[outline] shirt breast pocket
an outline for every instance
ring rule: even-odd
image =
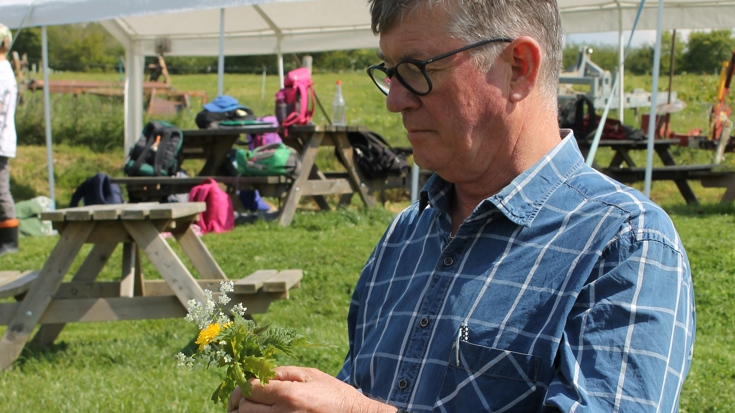
[[[438,398],[434,407],[434,412],[488,411],[518,411],[529,412],[539,410],[539,397],[543,390],[536,384],[540,365],[540,357],[477,345],[462,340],[459,344],[459,352],[453,347]]]

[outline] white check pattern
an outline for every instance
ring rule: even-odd
[[[695,327],[695,316],[689,261],[669,216],[639,192],[610,179],[586,166],[570,131],[562,131],[568,136],[541,160],[499,193],[480,204],[451,240],[447,197],[452,185],[435,175],[427,182],[419,200],[396,217],[369,258],[355,290],[348,318],[350,350],[339,378],[361,389],[363,393],[411,412],[666,412],[677,411],[679,394],[691,362]]]

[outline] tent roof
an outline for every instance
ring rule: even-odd
[[[168,55],[216,55],[219,50],[219,36],[220,8],[225,8],[225,55],[238,55],[277,54],[280,36],[282,53],[306,52],[377,47],[378,41],[371,31],[367,0],[78,0],[0,0],[0,21],[11,27],[17,27],[27,15],[25,26],[52,25],[99,21],[119,40],[127,46],[136,43],[140,49],[135,52],[147,55],[155,54],[156,39],[165,37],[170,40],[171,50]],[[610,31],[617,31],[621,21],[623,30],[631,30],[639,4],[638,0],[559,0],[565,34]],[[663,23],[663,29],[735,28],[735,0],[666,0]],[[648,0],[637,29],[643,30],[656,28],[658,0]],[[32,4],[33,12],[27,14]]]
[[[7,26],[17,29],[22,23],[24,27],[31,27],[80,23],[135,16],[162,14],[199,10],[215,9],[252,4],[259,4],[276,2],[284,0],[121,0],[0,0],[0,21]],[[287,1],[301,1],[299,0],[286,0]]]
[[[585,33],[618,31],[620,21],[624,30],[631,30],[641,1],[632,0],[559,0],[565,34],[574,33]],[[730,29],[735,28],[735,1],[729,0],[666,0],[664,4],[664,13],[661,27],[665,30],[682,29]],[[658,0],[650,0],[646,2],[637,27],[638,30],[653,30],[657,28],[657,18]],[[622,12],[622,20],[619,14],[618,6]]]
[[[234,6],[225,11],[225,55],[277,54],[278,36],[282,36],[281,53],[307,52],[378,47],[378,40],[371,32],[367,0],[308,0],[297,3],[273,3],[256,6]],[[151,15],[118,18],[105,26],[114,34],[119,29],[119,38],[142,40],[142,52],[147,55],[155,54],[155,39],[166,36],[171,40],[171,55],[213,55],[219,50],[219,10],[209,10],[200,12],[186,12],[155,16]],[[617,31],[622,20],[622,30],[631,30],[640,2],[627,0],[559,0],[565,34],[610,31]],[[735,0],[665,0],[664,29],[692,29],[735,28]],[[656,29],[658,1],[648,0],[638,25],[639,30]]]
[[[232,55],[278,54],[278,37],[281,36],[281,52],[286,53],[369,48],[377,48],[378,40],[370,30],[370,17],[366,0],[320,0],[292,3],[272,3],[253,6],[236,6],[225,9],[225,41],[224,54]],[[220,10],[207,10],[202,11],[176,13],[165,15],[150,15],[116,19],[110,22],[132,40],[141,41],[143,53],[147,55],[155,54],[155,40],[166,36],[171,42],[171,50],[167,55],[216,55],[219,49],[220,23]],[[109,23],[106,28],[115,34]]]

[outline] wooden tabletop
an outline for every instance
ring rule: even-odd
[[[197,214],[206,210],[206,204],[202,202],[188,202],[186,203],[167,203],[169,204],[151,203],[113,204],[84,206],[82,207],[68,208],[45,212],[41,213],[41,219],[54,222],[71,221],[87,221],[116,220],[120,219],[125,220],[160,219],[176,219]]]

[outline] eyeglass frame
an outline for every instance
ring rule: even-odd
[[[413,94],[420,96],[424,96],[431,92],[433,88],[433,84],[429,75],[425,68],[429,64],[464,51],[490,43],[502,42],[511,43],[514,39],[506,37],[496,38],[486,39],[439,55],[426,60],[421,61],[413,59],[405,60],[398,63],[392,68],[385,68],[385,62],[375,65],[370,66],[366,69],[368,74],[380,91],[387,96],[389,92],[384,90],[378,83],[372,73],[377,70],[384,74],[389,79],[395,75],[396,79]],[[416,66],[424,77],[428,85],[428,90],[423,93],[418,92],[406,82],[405,82],[396,69],[400,65],[405,63],[410,63]]]

